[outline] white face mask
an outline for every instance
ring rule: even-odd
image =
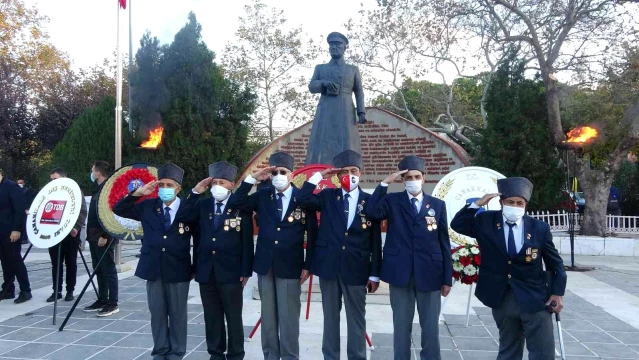
[[[212,193],[213,198],[219,202],[224,200],[230,195],[230,191],[224,187],[220,185],[215,185],[210,189],[211,195]]]
[[[423,184],[421,180],[414,180],[412,181],[405,181],[405,187],[408,193],[410,194],[414,194],[418,193],[422,191],[422,184]]]
[[[272,179],[272,183],[275,188],[280,191],[284,190],[288,187],[290,183],[287,176],[279,174],[279,175],[274,176]]]
[[[17,185],[21,188],[24,188],[24,184],[19,184]]]
[[[518,222],[524,215],[525,213],[525,208],[519,207],[513,207],[504,205],[502,208],[503,214],[507,221],[514,223]]]

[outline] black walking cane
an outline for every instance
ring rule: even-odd
[[[94,276],[105,256],[107,256],[110,249],[115,240],[113,237],[107,246],[106,250],[99,260],[95,267],[96,271],[95,269],[90,275],[89,279],[78,296],[72,307],[60,327],[58,331],[63,331],[72,314],[81,300],[86,291]]]
[[[22,258],[23,263],[29,253],[33,246],[33,244],[30,244],[30,245]]]

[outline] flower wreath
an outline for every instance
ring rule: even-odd
[[[454,279],[468,285],[473,284],[477,282],[479,269],[481,262],[481,257],[479,247],[474,244],[465,244],[452,249],[452,257],[453,275]]]
[[[120,175],[114,182],[108,197],[109,208],[112,210],[116,203],[132,191],[145,184],[157,180],[146,168],[133,168]],[[137,202],[139,202],[149,198],[158,198],[158,189],[156,188],[152,194],[140,198]]]

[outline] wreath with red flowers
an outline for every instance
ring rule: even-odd
[[[133,168],[120,175],[114,182],[108,197],[109,208],[112,209],[116,203],[129,193],[129,185],[132,181],[137,180],[141,181],[144,184],[157,180],[155,176],[145,168]],[[152,194],[140,198],[137,203],[149,198],[158,198],[158,189],[156,188]]]
[[[464,284],[470,285],[476,283],[478,278],[479,268],[481,264],[481,257],[479,247],[473,244],[467,244],[465,245],[461,245],[451,250],[452,254],[453,275],[454,279]]]

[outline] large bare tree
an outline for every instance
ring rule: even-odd
[[[576,84],[591,87],[600,85],[612,65],[624,56],[623,41],[636,41],[637,5],[635,1],[609,0],[450,0],[445,3],[457,11],[457,16],[464,18],[470,31],[480,31],[496,43],[517,45],[525,56],[529,56],[529,68],[540,72],[546,89],[546,100],[550,135],[555,144],[559,144],[566,139],[560,104],[560,89],[558,77],[570,79]],[[591,168],[591,161],[577,161],[576,171],[586,195],[587,205],[581,233],[589,235],[604,235],[606,227],[606,202],[610,185],[628,151],[639,142],[639,135],[636,130],[639,119],[636,109],[637,104],[628,104],[628,110],[619,125],[625,129],[625,137],[617,142],[615,147],[601,164]]]
[[[312,60],[317,58],[319,47],[312,39],[306,39],[301,27],[288,28],[283,12],[275,8],[269,8],[259,0],[254,0],[252,4],[244,7],[246,15],[239,18],[239,27],[234,41],[228,43],[224,51],[222,62],[231,77],[251,85],[256,91],[259,99],[255,132],[260,133],[266,132],[270,141],[275,139],[274,126],[275,122],[286,125],[291,125],[304,121],[312,120],[316,98],[308,92],[308,79]]]

